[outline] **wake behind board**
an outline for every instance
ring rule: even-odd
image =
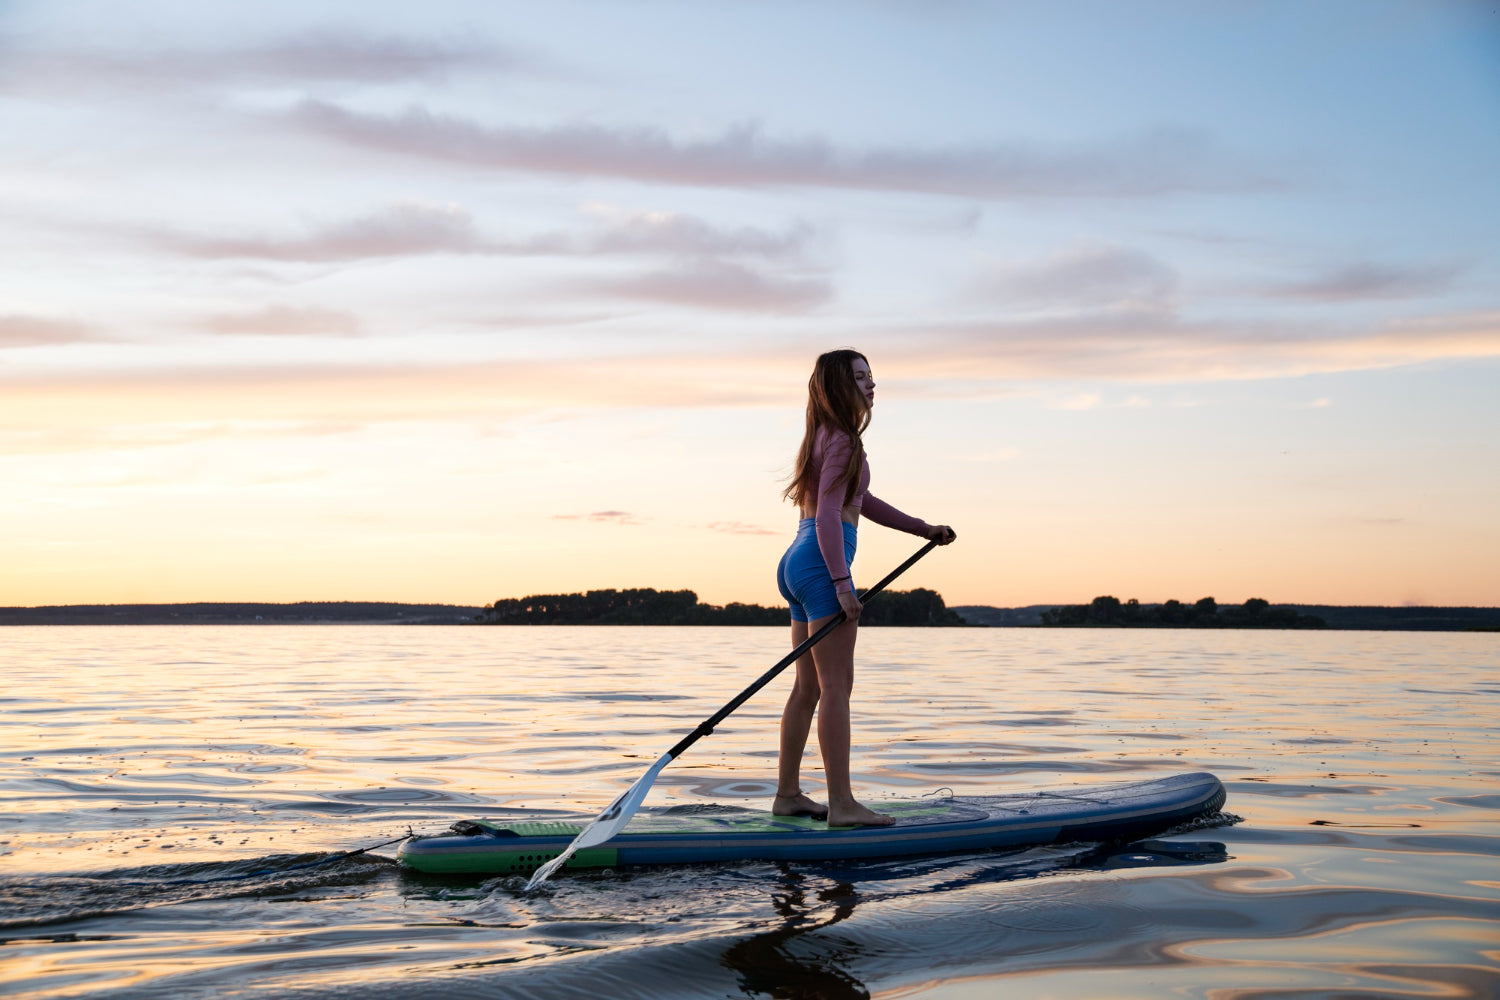
[[[1219,780],[1210,773],[1189,773],[1153,780],[982,796],[955,796],[875,802],[872,806],[897,818],[890,827],[835,827],[807,818],[780,817],[749,809],[689,807],[637,814],[622,832],[597,847],[580,850],[566,867],[601,867],[756,860],[812,861],[911,856],[999,847],[1020,847],[1064,842],[1138,839],[1212,813],[1223,806],[1227,794]],[[582,829],[584,823],[467,820],[454,824],[449,834],[408,839],[398,850],[399,861],[426,873],[527,874],[562,852]]]

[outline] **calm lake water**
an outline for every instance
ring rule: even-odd
[[[677,740],[784,653],[782,629],[268,627],[39,627],[0,629],[0,992],[19,997],[340,997],[733,998],[1468,997],[1500,996],[1500,751],[1500,637],[1494,634],[864,629],[856,693],[856,786],[868,799],[1082,784],[1209,769],[1224,779],[1237,823],[1184,831],[1136,845],[1072,845],[891,862],[727,865],[564,873],[533,895],[520,879],[419,877],[388,862],[394,847],[345,859],[331,855],[482,815],[593,815]],[[764,802],[771,793],[783,676],[664,772],[647,805]]]

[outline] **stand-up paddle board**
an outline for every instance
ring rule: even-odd
[[[897,819],[889,827],[831,827],[825,822],[724,806],[690,806],[638,813],[623,831],[598,846],[582,849],[568,861],[567,867],[601,867],[757,860],[809,861],[893,857],[1066,842],[1138,839],[1210,814],[1222,808],[1227,793],[1212,773],[1189,773],[1153,780],[979,796],[949,795],[912,800],[883,800],[871,805]],[[409,838],[397,851],[400,862],[425,873],[527,874],[563,852],[583,827],[583,823],[506,820],[460,820],[445,835]]]

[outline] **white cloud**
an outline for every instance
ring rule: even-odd
[[[1059,400],[1054,404],[1057,409],[1072,411],[1081,411],[1095,409],[1102,403],[1102,396],[1096,393],[1080,393]]]
[[[360,333],[360,322],[354,314],[346,311],[321,308],[274,305],[250,312],[213,316],[203,321],[204,328],[216,333],[284,336],[352,336]]]
[[[1193,320],[1147,313],[1109,312],[1052,319],[931,324],[886,330],[877,337],[884,351],[902,354],[926,378],[934,364],[961,371],[970,379],[986,373],[995,378],[1085,378],[1127,381],[1210,381],[1292,377],[1318,373],[1380,369],[1443,360],[1500,357],[1500,312],[1441,314],[1377,326]]]

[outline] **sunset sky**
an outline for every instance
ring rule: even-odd
[[[1079,603],[1106,592],[1124,599],[1500,605],[1500,16],[1492,2],[1377,0],[1258,2],[722,2],[4,2],[0,6],[0,604],[369,599],[474,604],[527,594],[615,587],[694,588],[705,601],[777,603],[773,570],[797,517],[779,498],[801,434],[806,377],[819,351],[853,345],[869,355],[879,389],[868,444],[877,496],[961,535],[902,579],[960,604]],[[867,586],[921,542],[866,523],[854,577]]]

